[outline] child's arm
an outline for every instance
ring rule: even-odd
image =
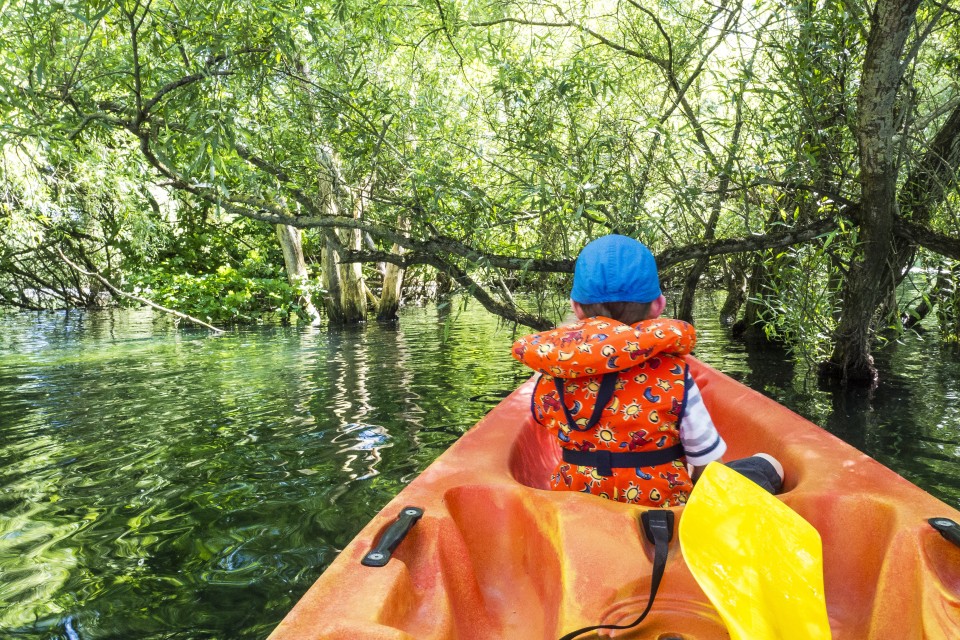
[[[721,460],[726,450],[726,444],[719,434],[703,402],[699,389],[688,371],[685,376],[686,396],[680,423],[680,434],[692,480],[696,482],[708,463]]]

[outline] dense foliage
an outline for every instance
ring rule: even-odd
[[[543,315],[517,305],[511,291],[561,284],[580,245],[610,230],[633,235],[650,244],[675,295],[676,315],[689,318],[697,286],[724,286],[730,293],[722,314],[750,333],[785,341],[814,360],[828,359],[842,379],[872,377],[871,347],[935,308],[945,337],[957,337],[958,169],[960,165],[960,10],[947,2],[740,2],[709,3],[565,0],[558,3],[451,0],[403,4],[347,0],[330,3],[277,0],[256,3],[179,0],[79,0],[50,4],[23,0],[9,4],[0,19],[0,94],[4,163],[0,299],[25,308],[104,303],[103,282],[72,268],[65,258],[116,285],[203,318],[239,322],[310,309],[305,293],[322,297],[331,320],[358,321],[379,294],[382,316],[399,267],[426,265],[417,276],[466,289],[491,311],[529,326],[545,326]],[[274,225],[303,230],[280,238]]]

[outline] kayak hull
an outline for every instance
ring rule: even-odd
[[[653,551],[638,529],[641,508],[577,493],[548,491],[548,478],[560,455],[554,438],[529,418],[530,381],[504,400],[399,494],[350,543],[272,633],[269,640],[343,639],[438,640],[443,639],[554,638],[587,625],[630,622],[644,609],[649,593]],[[826,603],[834,639],[885,639],[960,638],[960,552],[927,524],[928,517],[946,517],[960,522],[960,513],[830,434],[773,401],[692,358],[691,367],[706,404],[728,446],[727,460],[764,451],[779,458],[787,471],[784,492],[778,497],[814,526],[822,536]],[[714,639],[729,638],[721,619],[687,569],[675,535],[655,607],[639,628],[616,637]],[[362,558],[405,506],[423,507],[425,513],[383,568],[361,566]],[[673,510],[682,519],[682,506]]]

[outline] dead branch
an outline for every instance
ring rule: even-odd
[[[57,246],[56,251],[64,262],[78,273],[96,279],[109,289],[114,294],[139,302],[157,310],[191,322],[209,329],[216,333],[223,333],[223,330],[187,314],[161,306],[145,298],[122,291],[105,278],[100,274],[96,272],[87,271],[74,263],[64,255],[61,249]]]

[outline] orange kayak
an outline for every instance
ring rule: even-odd
[[[549,475],[560,455],[554,439],[529,418],[531,382],[511,394],[392,500],[351,542],[273,632],[269,640],[348,639],[432,640],[437,639],[555,639],[581,627],[633,617],[645,606],[651,581],[652,553],[636,523],[642,509],[578,493],[546,491]],[[936,516],[960,522],[959,512],[795,413],[690,357],[691,369],[718,428],[728,444],[727,460],[766,450],[782,461],[787,476],[780,499],[815,527],[822,538],[826,604],[833,639],[960,639],[960,550],[927,522]],[[638,628],[615,637],[705,639],[729,638],[723,623],[686,566],[675,535],[660,590],[650,614]],[[363,566],[365,556],[398,519],[408,505],[422,508],[423,514],[382,567]],[[674,509],[677,519],[684,517],[682,507]]]

